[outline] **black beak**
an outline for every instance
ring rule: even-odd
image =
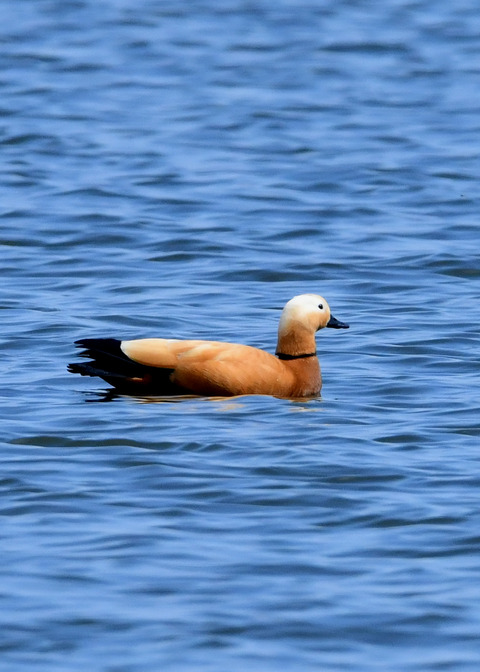
[[[338,320],[335,317],[331,316],[329,321],[326,326],[327,327],[338,329],[344,329],[349,328],[349,325]]]

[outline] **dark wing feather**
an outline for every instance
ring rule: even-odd
[[[121,349],[121,341],[113,338],[101,338],[97,339],[82,339],[75,342],[76,346],[83,349],[79,356],[92,360],[85,363],[72,363],[68,365],[68,370],[72,373],[76,373],[86,376],[100,377],[120,391],[131,394],[150,394],[163,395],[184,393],[183,389],[170,382],[171,369],[161,369],[140,364],[135,362],[125,355]]]

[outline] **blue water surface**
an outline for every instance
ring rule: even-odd
[[[477,671],[480,661],[480,570],[479,261],[480,13],[474,0],[443,3],[391,0],[381,3],[346,0],[169,0],[23,0],[2,2],[0,62],[0,238],[3,273],[0,298],[4,370],[1,396],[0,671],[28,672],[225,672],[362,672]],[[274,351],[280,309],[293,295],[308,292],[324,294],[337,318],[351,324],[349,331],[326,330],[317,336],[324,381],[321,398],[301,402],[262,397],[172,400],[119,397],[108,403],[103,382],[69,375],[65,365],[75,357],[73,340],[89,336],[209,338],[242,342]]]

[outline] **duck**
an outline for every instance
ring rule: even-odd
[[[349,325],[333,317],[327,301],[319,294],[301,294],[288,301],[281,312],[275,354],[244,344],[210,340],[182,340],[170,338],[144,338],[132,340],[119,340],[115,338],[87,338],[76,341],[75,345],[83,350],[79,355],[91,361],[68,364],[68,369],[71,373],[102,378],[120,394],[147,396],[169,396],[191,395],[209,397],[228,397],[248,395],[267,395],[282,398],[305,398],[319,396],[322,385],[321,371],[316,349],[316,332],[322,328],[347,329]]]

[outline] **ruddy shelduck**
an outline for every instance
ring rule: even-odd
[[[75,343],[84,350],[80,355],[91,359],[86,363],[73,363],[68,367],[71,372],[89,376],[99,376],[123,394],[169,396],[176,395],[195,395],[220,397],[243,395],[269,395],[285,398],[304,398],[319,395],[322,383],[320,365],[317,357],[315,335],[318,330],[327,327],[346,330],[348,325],[334,318],[325,299],[316,294],[305,294],[294,297],[286,304],[281,315],[278,331],[278,341],[275,355],[248,345],[216,341],[151,338],[121,341],[113,338],[83,339]]]

